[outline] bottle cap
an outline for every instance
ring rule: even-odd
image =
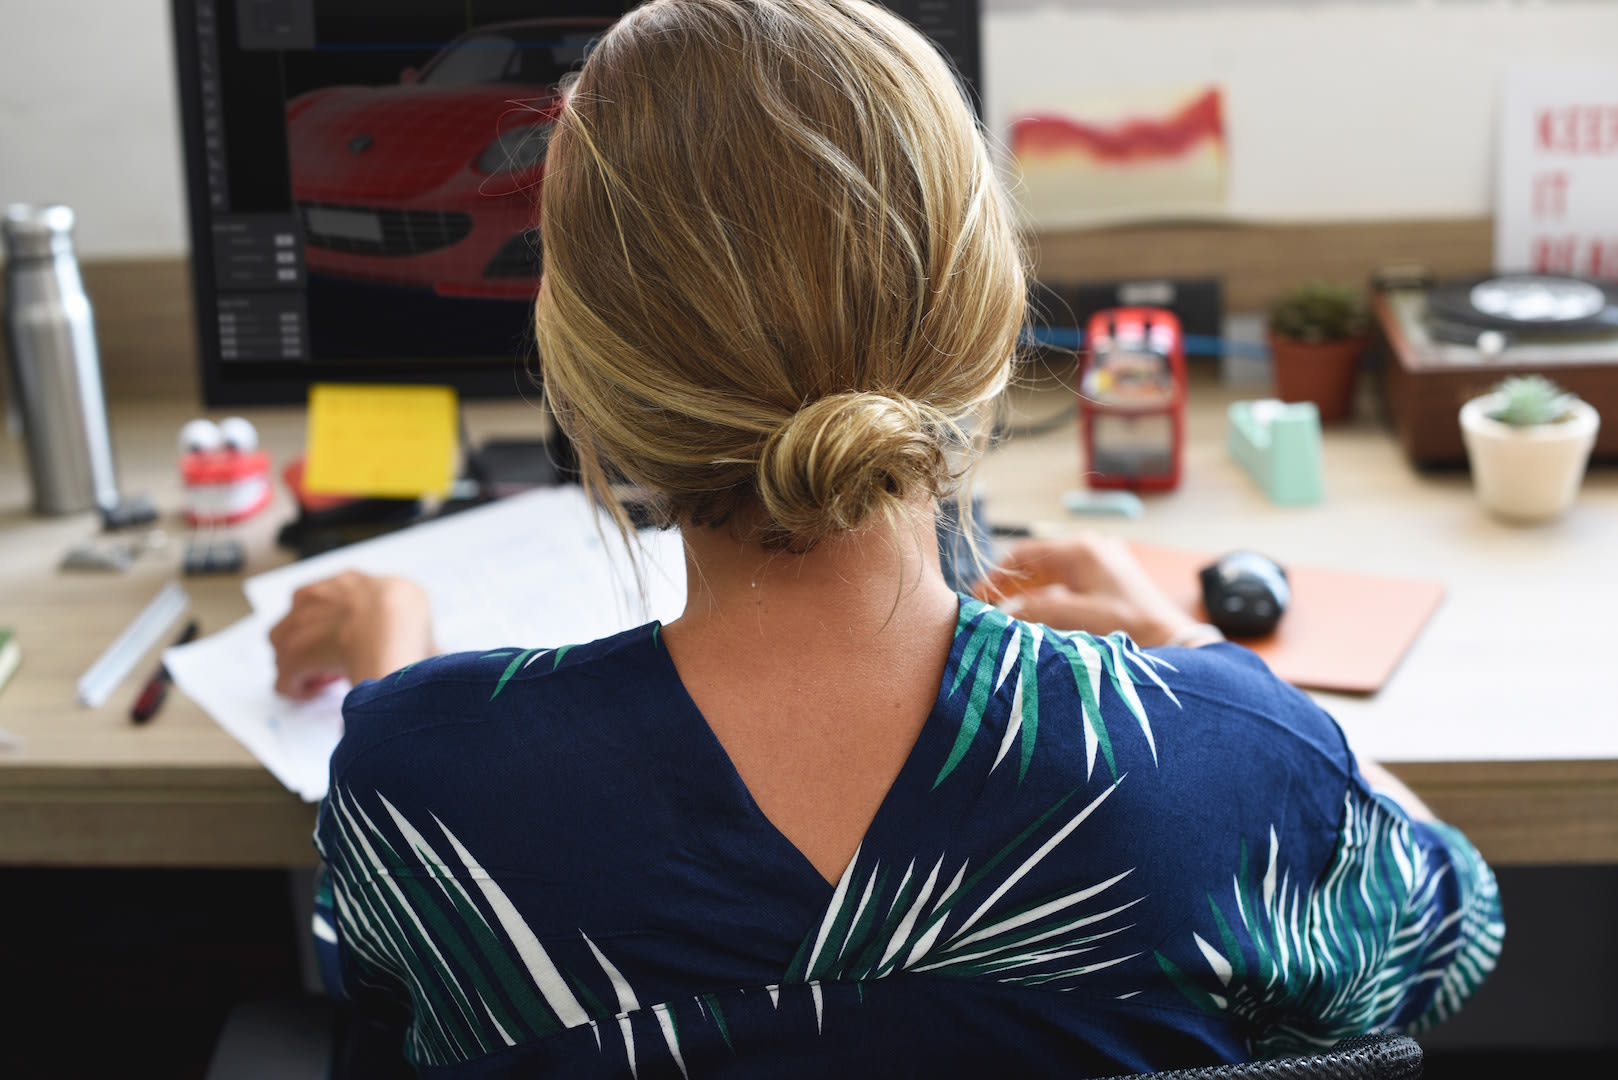
[[[34,259],[47,258],[72,252],[72,232],[75,222],[74,211],[66,205],[36,206],[25,204],[12,204],[6,207],[0,230],[3,234],[8,259]]]

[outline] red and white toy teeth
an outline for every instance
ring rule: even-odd
[[[180,433],[181,469],[186,498],[185,513],[190,524],[198,526],[231,524],[248,519],[268,505],[271,497],[269,453],[259,450],[257,431],[247,419],[233,416],[218,423],[200,418],[186,423]]]

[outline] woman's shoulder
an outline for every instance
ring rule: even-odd
[[[1019,620],[976,601],[964,603],[941,700],[947,719],[960,725],[942,774],[970,768],[970,757],[984,754],[983,773],[998,775],[1010,761],[1013,781],[1090,786],[1099,777],[1129,776],[1130,796],[1152,802],[1202,800],[1229,808],[1254,805],[1253,792],[1290,792],[1297,809],[1335,829],[1354,762],[1340,727],[1309,696],[1275,676],[1258,656],[1237,644],[1223,643],[1194,648],[1142,646],[1124,634],[1094,635]]]
[[[1233,751],[1252,744],[1284,744],[1294,752],[1319,759],[1345,779],[1352,759],[1342,731],[1334,718],[1304,691],[1276,676],[1259,656],[1242,645],[1226,641],[1193,648],[1157,648],[1149,650],[1163,674],[1164,691],[1178,700],[1186,725],[1193,731],[1231,743]]]
[[[1058,674],[1041,682],[1080,713],[1130,714],[1146,725],[1149,716],[1162,718],[1163,737],[1186,748],[1195,745],[1197,756],[1246,754],[1260,744],[1272,749],[1281,744],[1298,753],[1330,760],[1340,769],[1348,763],[1347,747],[1337,722],[1307,694],[1276,676],[1259,656],[1237,643],[1221,642],[1194,647],[1143,647],[1121,632],[1103,636],[1039,627],[1047,644],[1040,659]],[[1149,737],[1145,749],[1153,755],[1162,748]]]
[[[1299,867],[1317,870],[1335,842],[1354,774],[1354,758],[1338,723],[1306,694],[1275,676],[1258,656],[1240,645],[1221,643],[1192,648],[1139,646],[1121,633],[1098,638],[1049,630],[1052,642],[1041,669],[1040,694],[1047,700],[1050,721],[1075,731],[1074,742],[1085,745],[1085,778],[1125,779],[1118,792],[1134,823],[1153,822],[1154,846],[1178,852],[1182,870],[1197,862],[1216,868],[1245,842],[1249,851],[1261,850],[1272,831],[1288,837],[1296,849]]]
[[[1236,643],[1224,642],[1196,647],[1144,647],[1122,632],[1103,635],[1063,629],[1017,619],[977,599],[963,596],[949,668],[953,685],[978,681],[999,690],[1021,664],[1037,664],[1044,707],[1090,715],[1121,708],[1136,714],[1150,709],[1174,714],[1178,726],[1227,722],[1237,715],[1260,721],[1259,728],[1272,737],[1282,729],[1334,753],[1341,737],[1334,721],[1303,692],[1276,677],[1258,655]],[[1032,710],[1033,704],[1024,698],[1022,706]]]
[[[476,728],[483,739],[511,725],[558,714],[599,712],[605,692],[629,693],[656,680],[656,668],[646,661],[661,645],[661,626],[655,622],[591,642],[550,647],[510,647],[439,655],[413,664],[382,678],[359,683],[343,701],[344,736],[332,763],[338,770],[385,744],[408,738],[415,754],[423,753],[422,743],[442,739],[463,747],[468,741],[467,728]]]
[[[1240,646],[1225,643],[1197,648],[1143,647],[1124,634],[1095,635],[1019,620],[992,606],[964,597],[939,701],[940,725],[949,743],[939,782],[960,769],[971,775],[974,757],[983,754],[982,773],[997,774],[1009,760],[1016,780],[1042,773],[1050,783],[1090,781],[1104,763],[1106,772],[1154,776],[1153,787],[1193,788],[1265,780],[1280,773],[1301,773],[1340,795],[1352,762],[1340,729],[1309,697],[1275,677],[1258,657]]]

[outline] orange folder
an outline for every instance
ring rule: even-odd
[[[1274,633],[1266,637],[1239,642],[1261,656],[1279,677],[1301,688],[1364,694],[1374,693],[1384,684],[1443,598],[1443,586],[1430,582],[1358,574],[1300,565],[1285,565],[1293,600]],[[1209,554],[1144,544],[1131,544],[1131,549],[1154,580],[1180,605],[1200,619],[1206,620],[1198,571],[1217,557]]]

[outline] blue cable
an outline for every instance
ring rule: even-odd
[[[1239,341],[1210,335],[1183,334],[1182,343],[1186,356],[1226,356],[1249,359],[1269,359],[1269,350],[1263,343]],[[1075,350],[1083,347],[1083,331],[1069,327],[1025,326],[1021,339],[1021,344]]]

